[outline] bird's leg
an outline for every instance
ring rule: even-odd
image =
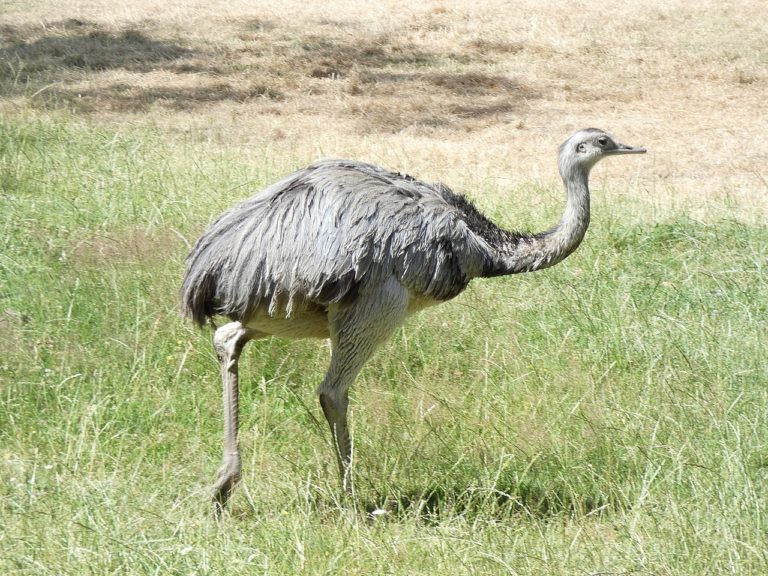
[[[362,293],[355,302],[343,307],[335,307],[329,310],[332,356],[328,373],[318,389],[320,403],[331,431],[339,468],[342,491],[352,494],[352,478],[351,473],[352,455],[350,438],[347,422],[348,390],[357,375],[378,346],[387,339],[394,329],[403,322],[407,312],[408,296],[406,290],[396,280],[392,279]]]
[[[238,322],[231,322],[217,329],[213,337],[214,347],[220,364],[223,387],[224,425],[224,438],[223,461],[218,473],[212,492],[214,517],[219,518],[235,484],[240,480],[241,466],[238,439],[239,413],[238,408],[238,359],[245,344],[257,335],[254,331],[246,328]]]
[[[352,494],[351,473],[351,442],[349,434],[347,421],[348,391],[328,389],[318,395],[322,409],[330,428],[340,476],[342,491],[348,494]]]

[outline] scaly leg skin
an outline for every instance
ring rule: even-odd
[[[213,512],[215,518],[219,519],[234,487],[241,477],[241,465],[238,440],[239,414],[238,405],[238,361],[244,345],[250,340],[261,336],[256,331],[246,328],[240,322],[231,322],[217,329],[214,335],[214,347],[220,364],[223,387],[224,421],[224,440],[223,463],[219,470],[212,492]]]
[[[394,329],[402,323],[407,313],[408,298],[407,291],[396,280],[392,279],[361,294],[354,304],[343,307],[335,307],[329,310],[329,318],[332,352],[330,367],[318,390],[320,403],[331,431],[339,469],[342,493],[352,494],[353,488],[351,469],[352,459],[351,444],[347,421],[348,389],[363,366],[379,345],[389,337]]]
[[[348,429],[347,418],[348,394],[346,390],[340,395],[324,393],[320,393],[319,398],[322,409],[331,431],[333,446],[337,459],[342,492],[348,495],[352,495],[351,469],[352,461],[351,442]]]

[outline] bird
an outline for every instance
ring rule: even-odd
[[[269,337],[330,339],[331,355],[329,367],[317,390],[320,405],[329,427],[343,493],[352,493],[351,446],[347,417],[350,387],[367,360],[406,318],[424,308],[454,299],[473,279],[531,272],[551,267],[570,255],[582,242],[590,221],[589,173],[596,163],[607,156],[646,153],[646,148],[627,146],[605,131],[588,127],[573,134],[559,148],[558,168],[566,190],[566,206],[560,221],[544,232],[526,233],[502,229],[480,212],[468,198],[439,183],[429,183],[367,163],[348,160],[323,160],[298,170],[224,212],[210,224],[188,254],[180,295],[182,315],[202,327],[209,322],[214,326],[213,344],[220,366],[223,389],[224,423],[223,457],[212,491],[213,516],[219,518],[241,474],[238,422],[238,361],[246,342]],[[224,316],[229,322],[216,326],[215,317]]]

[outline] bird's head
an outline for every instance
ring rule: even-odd
[[[596,163],[604,157],[623,154],[641,154],[646,152],[646,148],[634,147],[623,144],[610,134],[598,129],[590,128],[581,130],[573,135],[560,146],[559,166],[561,174],[564,177],[575,169],[587,174]]]

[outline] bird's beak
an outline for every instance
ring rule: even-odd
[[[618,142],[617,148],[610,150],[606,151],[609,155],[630,154],[642,154],[647,152],[646,148],[642,147],[632,147]]]

